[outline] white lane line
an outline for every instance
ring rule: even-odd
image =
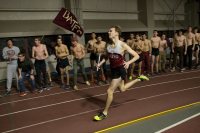
[[[76,99],[70,100],[65,101],[52,104],[41,106],[27,109],[13,112],[4,114],[1,114],[0,117],[2,117],[15,114],[25,112],[39,109],[44,108],[55,106],[67,103],[78,101],[87,99],[101,96],[107,95],[106,91],[105,93],[100,94],[87,97],[80,98]],[[163,84],[165,84],[175,82],[182,81],[190,79],[200,78],[200,77],[194,77],[190,78],[182,79],[178,80],[168,81],[154,84],[146,85],[138,87],[128,89],[127,91],[133,90],[138,88],[142,88],[152,86]],[[118,93],[121,91],[116,91],[113,93]]]
[[[196,114],[191,116],[178,122],[171,125],[156,132],[154,133],[161,133],[175,127],[176,126],[177,126],[192,119],[199,116],[200,114],[200,113],[198,113]]]
[[[64,91],[51,94],[40,96],[33,97],[31,98],[27,98],[19,100],[12,101],[3,103],[0,104],[0,106],[7,104],[20,102],[25,101],[37,99],[51,96],[63,94],[76,91],[78,90],[72,90],[70,91]],[[89,87],[79,90],[80,91],[89,89],[96,88],[104,86],[108,86],[108,84],[100,86],[95,86]]]
[[[200,71],[200,70],[195,70],[197,71],[189,71],[178,73],[174,73],[162,75],[157,75],[149,78],[151,78],[151,79],[155,78],[164,77],[176,75],[180,75],[185,74],[192,73]],[[19,93],[13,93],[10,95],[15,95]],[[88,88],[84,88],[86,89],[90,89],[90,87]],[[64,93],[69,93],[70,91],[66,92]],[[55,86],[53,87],[54,89],[55,87]],[[47,96],[49,95],[44,95]],[[73,89],[72,91],[74,91]],[[57,87],[58,86],[56,86],[56,87]],[[82,90],[82,89],[81,88],[81,90]]]
[[[12,101],[8,102],[1,103],[0,106],[3,105],[7,104],[20,102],[24,101],[37,99],[46,97],[56,95],[68,93],[75,91],[76,90],[72,90],[70,91],[59,92],[57,93],[51,94],[40,96],[38,96],[30,98],[26,98],[19,100]],[[150,77],[151,79],[170,76],[176,75],[180,75],[190,73],[196,72],[200,71],[200,70],[196,70],[198,71],[190,71],[179,73],[175,73],[163,75],[161,75]],[[104,86],[108,86],[110,84],[105,84],[107,85],[97,86],[87,87],[83,89],[79,90],[81,91],[90,89]],[[14,95],[15,95],[15,94],[11,94]],[[15,93],[17,94],[19,93]]]
[[[96,111],[104,109],[105,108],[97,108],[99,109],[95,109],[86,111],[79,113],[74,114],[65,116],[64,117],[60,117],[55,119],[52,119],[50,120],[37,123],[26,126],[21,127],[10,130],[8,130],[1,133],[8,133],[24,129],[31,127],[32,127],[48,123],[56,121],[65,119],[77,116],[82,115],[93,112],[97,112]],[[197,87],[188,88],[183,90],[168,92],[169,93],[164,93],[160,94],[147,97],[138,99],[136,100],[126,102],[117,104],[115,105],[110,106],[112,107],[119,106],[119,105],[123,105],[136,102],[137,101],[148,100],[152,98],[156,98],[162,96],[168,95],[176,93],[181,92],[192,90],[198,88],[200,88],[200,86],[195,86]]]
[[[24,101],[37,99],[51,96],[62,94],[69,93],[74,91],[76,90],[70,90],[72,91],[67,91],[55,93],[46,95],[33,97],[31,98],[27,98],[19,100],[12,101],[8,102],[1,103],[0,106],[7,104],[20,102]],[[200,71],[200,70],[196,70],[198,71],[191,71],[179,73],[175,73],[171,74],[162,75],[151,77],[151,79],[156,78],[164,77],[176,75],[182,75],[183,74],[196,72]],[[105,84],[107,85],[97,86],[87,87],[80,90],[79,91],[87,90],[90,89],[104,86],[108,86],[110,84]]]

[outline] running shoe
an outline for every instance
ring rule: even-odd
[[[28,94],[25,92],[21,92],[20,95],[20,97],[26,96]]]
[[[94,120],[96,121],[100,121],[106,118],[108,116],[106,115],[102,112],[101,111],[98,115],[94,116]]]
[[[90,82],[88,81],[86,81],[86,83],[89,87],[90,86]]]
[[[6,89],[6,93],[5,91],[4,96],[7,96],[11,94],[11,91],[7,91]]]
[[[140,79],[142,81],[148,80],[147,81],[150,79],[146,76],[142,75],[140,76],[136,79]]]
[[[76,85],[72,88],[75,90],[79,90],[77,86]]]

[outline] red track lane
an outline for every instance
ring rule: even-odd
[[[171,79],[176,79],[185,78],[193,76],[198,76],[198,73],[200,73],[200,70],[196,71],[193,71],[185,73],[170,73],[166,75],[164,75],[153,77],[153,79],[159,79],[160,82],[168,81],[165,79],[168,78],[170,76]],[[27,98],[21,98],[16,94],[18,93],[12,93],[12,96],[2,99],[1,98],[0,105],[3,103],[10,102],[17,100],[22,100]],[[44,91],[46,92],[39,95],[41,97],[47,95],[54,95],[62,93],[69,93],[65,91],[65,92],[58,87],[57,88],[53,87],[54,88],[50,91]],[[145,82],[143,83],[144,85],[147,84],[157,83],[158,80],[150,80],[149,82]],[[30,94],[29,97],[30,98],[38,97],[38,95]],[[88,86],[82,85],[80,85],[80,89],[81,87],[84,88],[88,88]],[[133,87],[142,86],[139,84],[137,84]],[[108,86],[103,86],[105,87],[101,87],[107,89]],[[95,86],[91,86],[93,87],[89,87],[91,88],[95,88]]]
[[[91,121],[92,117],[97,111],[99,109],[104,106],[105,102],[106,95],[94,97],[90,96],[105,94],[106,87],[87,89],[80,91],[74,91],[56,95],[38,98],[36,99],[22,101],[20,102],[5,104],[0,105],[0,123],[4,123],[0,125],[0,132],[16,129],[15,133],[16,132],[24,133],[39,132],[45,132],[48,128],[48,132],[58,132],[60,133],[68,131],[75,133],[86,133],[95,131],[112,126],[138,118],[148,115],[194,102],[200,101],[199,94],[200,96],[200,77],[199,77],[200,72],[191,73],[155,78],[148,82],[144,82],[136,85],[136,89],[132,89],[124,93],[115,93],[115,99],[112,105],[117,105],[111,109],[108,119],[107,119],[102,122],[95,122]],[[182,81],[173,82],[175,79]],[[49,106],[48,104],[56,104],[58,105],[53,105]],[[23,128],[20,130],[16,130],[21,127]],[[64,102],[60,104],[57,104],[58,102]],[[172,81],[168,84],[167,81]],[[60,121],[55,119],[60,118]],[[39,123],[39,125],[32,125]],[[52,122],[48,121],[52,119]],[[70,102],[69,100],[74,100]],[[156,84],[158,85],[151,85]],[[31,127],[24,127],[29,126]]]
[[[197,117],[196,117],[188,121],[185,121],[187,122],[181,124],[166,131],[163,133],[199,133],[200,129],[200,116],[199,116]]]

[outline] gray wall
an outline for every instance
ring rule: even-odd
[[[63,34],[67,34],[71,32],[61,29],[52,23],[52,21],[58,12],[61,7],[65,7],[69,8],[78,15],[78,19],[82,22],[80,22],[84,28],[85,32],[88,33],[93,31],[98,32],[105,32],[109,26],[114,25],[121,25],[124,31],[151,31],[151,29],[164,30],[173,30],[175,25],[176,29],[185,27],[186,25],[199,26],[198,17],[199,5],[196,0],[41,0],[0,0],[0,37],[6,37],[29,36],[40,35]],[[171,10],[175,9],[175,13],[174,18]],[[172,19],[175,18],[175,21]]]

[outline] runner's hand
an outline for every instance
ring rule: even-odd
[[[130,62],[124,62],[124,64],[123,64],[125,69],[128,69],[130,64],[128,63]]]

